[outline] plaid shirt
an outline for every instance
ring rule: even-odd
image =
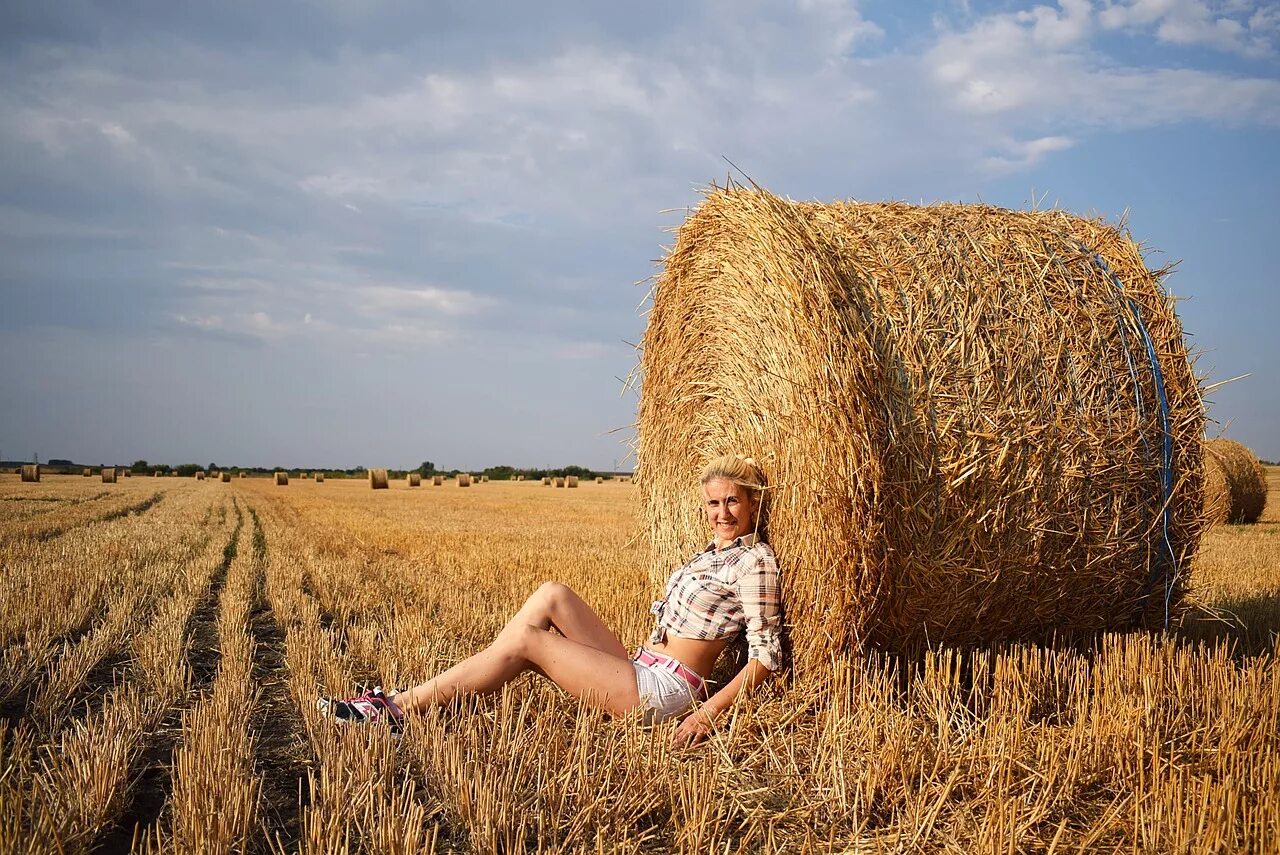
[[[782,668],[784,658],[781,645],[782,607],[780,572],[772,548],[749,534],[734,541],[723,549],[717,550],[714,542],[673,573],[666,587],[664,598],[653,603],[651,610],[656,616],[656,624],[650,639],[650,643],[663,643],[668,633],[678,637],[705,639],[733,638],[745,630],[750,658],[758,660],[772,672]]]

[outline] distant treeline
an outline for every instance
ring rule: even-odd
[[[244,473],[249,476],[268,477],[279,470],[298,478],[303,474],[323,473],[328,478],[367,478],[367,469],[363,467],[340,469],[320,467],[245,467],[230,465],[186,463],[174,465],[166,464],[152,464],[145,460],[138,460],[129,465],[114,463],[85,464],[52,457],[47,463],[41,464],[42,470],[50,474],[78,474],[85,468],[97,470],[105,466],[126,469],[137,475],[150,475],[157,472],[167,475],[172,472],[181,477],[191,477],[198,471]],[[428,460],[418,467],[410,469],[388,469],[389,478],[402,478],[413,471],[425,476],[439,475],[453,477],[462,472],[489,477],[490,481],[512,480],[518,475],[528,479],[574,476],[585,479],[600,477],[607,479],[619,476],[630,476],[630,472],[598,471],[575,465],[556,468],[522,468],[505,465],[489,467],[481,470],[441,469]],[[0,461],[0,468],[11,469],[32,461]]]

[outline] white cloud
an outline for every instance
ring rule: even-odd
[[[1277,9],[1274,5],[1255,6],[1253,2],[1229,2],[1211,3],[1204,0],[1129,0],[1129,2],[1108,3],[1100,9],[1098,17],[1103,28],[1133,30],[1154,27],[1156,38],[1161,42],[1174,45],[1197,45],[1250,57],[1274,55]]]
[[[380,314],[403,312],[425,312],[450,316],[471,315],[493,305],[492,299],[463,290],[434,287],[402,287],[386,285],[378,285],[359,288],[359,303],[364,311]]]

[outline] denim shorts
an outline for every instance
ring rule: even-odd
[[[679,715],[689,710],[701,700],[701,693],[696,693],[685,679],[657,665],[645,665],[633,659],[632,664],[635,669],[640,706],[643,711],[645,725],[651,725]]]

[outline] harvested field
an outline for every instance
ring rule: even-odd
[[[649,629],[648,546],[638,537],[638,487],[547,494],[500,481],[480,490],[371,492],[363,479],[335,480],[323,490],[276,490],[271,479],[235,479],[227,489],[209,490],[189,479],[120,482],[109,491],[76,475],[0,481],[0,710],[0,840],[24,840],[25,851],[458,851],[795,852],[799,851],[974,852],[1017,851],[1274,852],[1280,842],[1280,472],[1270,469],[1271,500],[1258,524],[1207,530],[1191,572],[1188,598],[1198,604],[1180,632],[1112,634],[1075,648],[1030,645],[935,653],[909,661],[878,655],[835,662],[822,686],[774,685],[738,709],[709,746],[675,753],[667,745],[668,729],[644,730],[634,718],[609,721],[532,676],[467,711],[415,718],[399,742],[377,728],[336,732],[313,710],[316,690],[340,694],[360,683],[405,686],[481,648],[540,582],[556,578],[577,590],[632,647]]]

